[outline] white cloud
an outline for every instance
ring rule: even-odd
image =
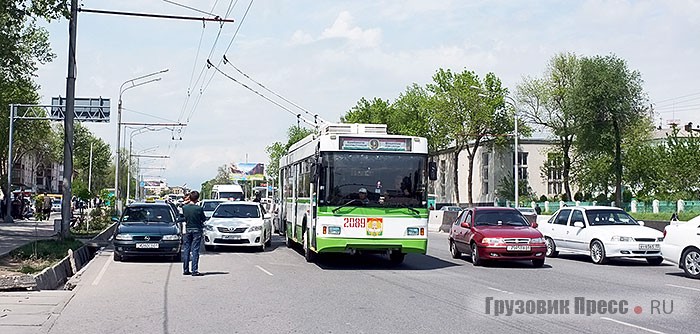
[[[377,47],[381,41],[381,29],[376,28],[370,29],[363,29],[357,26],[353,26],[354,20],[352,15],[347,11],[343,11],[338,16],[331,27],[327,28],[322,32],[321,37],[325,39],[340,38],[347,39],[352,46],[361,48],[364,47]]]

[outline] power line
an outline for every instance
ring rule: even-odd
[[[170,122],[179,122],[171,119],[168,119],[150,114],[142,112],[137,111],[132,109],[126,108],[122,108],[123,110],[146,116]]]
[[[199,95],[188,116],[187,119],[189,119],[193,116],[197,109],[199,102],[204,93],[213,79],[215,73],[212,73],[212,75],[206,83],[202,82],[202,86],[200,86],[200,90]],[[229,44],[224,54],[227,52],[235,39],[242,25],[245,20],[252,5],[253,0],[251,0],[236,30],[233,35]],[[229,11],[227,11],[227,16],[231,12],[238,2],[238,0],[234,3],[230,1],[229,7]],[[202,72],[200,72],[200,77],[204,70],[210,68],[206,63],[203,68]],[[223,60],[222,58],[216,66],[220,65]],[[176,149],[179,143],[176,143],[174,149]],[[213,45],[212,50],[213,52],[214,47]],[[206,61],[209,63],[209,60]]]
[[[186,5],[180,4],[176,2],[168,0],[163,0],[164,2],[172,4],[178,6],[195,11],[200,13],[217,17],[215,14],[209,13]]]
[[[255,80],[245,73],[243,72],[231,62],[227,58],[224,54],[223,59],[224,64],[228,64],[241,74],[261,87],[274,95],[279,98],[299,109],[303,111],[310,116],[314,117],[314,121],[319,120],[324,123],[328,122],[321,118],[316,114],[312,113],[308,110],[291,101],[266,87],[259,82]]]
[[[284,106],[253,89],[231,76],[224,72],[216,66],[214,65],[208,60],[209,65],[215,69],[215,70],[231,80],[237,83],[247,89],[258,95],[268,101],[272,103],[291,114],[295,116],[300,120],[305,123],[311,126],[316,127],[317,125],[310,121],[302,117],[301,118],[301,114],[296,113]]]
[[[700,92],[695,92],[697,93],[693,93],[677,97],[656,101],[653,103],[658,104],[664,102],[671,101],[687,97],[693,96],[700,95]]]

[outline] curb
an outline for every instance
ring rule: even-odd
[[[117,224],[115,223],[106,228],[91,240],[92,242],[84,245],[75,251],[69,250],[67,256],[53,266],[46,268],[38,274],[34,275],[19,275],[11,277],[6,281],[7,285],[0,284],[4,289],[14,289],[19,288],[33,290],[55,290],[65,284],[68,289],[74,288],[75,284],[68,284],[70,278],[81,272],[82,269],[87,266],[94,257],[97,252],[91,252],[91,248],[97,248],[99,250],[105,246],[101,245],[109,242],[112,233]]]

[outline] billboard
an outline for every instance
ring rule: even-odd
[[[229,166],[230,180],[242,181],[253,180],[258,181],[265,180],[264,171],[264,163],[253,163],[243,162],[241,163],[233,163]]]

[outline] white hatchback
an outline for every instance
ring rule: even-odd
[[[556,257],[559,251],[565,251],[589,255],[595,264],[605,264],[610,257],[624,257],[645,258],[649,264],[658,265],[663,262],[660,245],[663,240],[663,232],[643,226],[643,222],[637,221],[620,208],[612,207],[594,206],[596,207],[565,207],[560,209],[545,223],[539,225],[538,229],[543,233],[547,247],[547,257]]]
[[[664,234],[664,241],[661,245],[662,252],[665,259],[677,265],[682,269],[688,277],[695,278],[700,278],[700,215],[686,222],[680,222],[676,221],[665,227]]]
[[[218,205],[209,220],[205,223],[204,230],[204,241],[205,249],[209,251],[213,250],[218,246],[251,246],[258,247],[262,252],[267,247],[271,245],[272,228],[271,223],[271,217],[259,203],[253,202],[244,202],[237,201],[233,202],[225,202]]]

